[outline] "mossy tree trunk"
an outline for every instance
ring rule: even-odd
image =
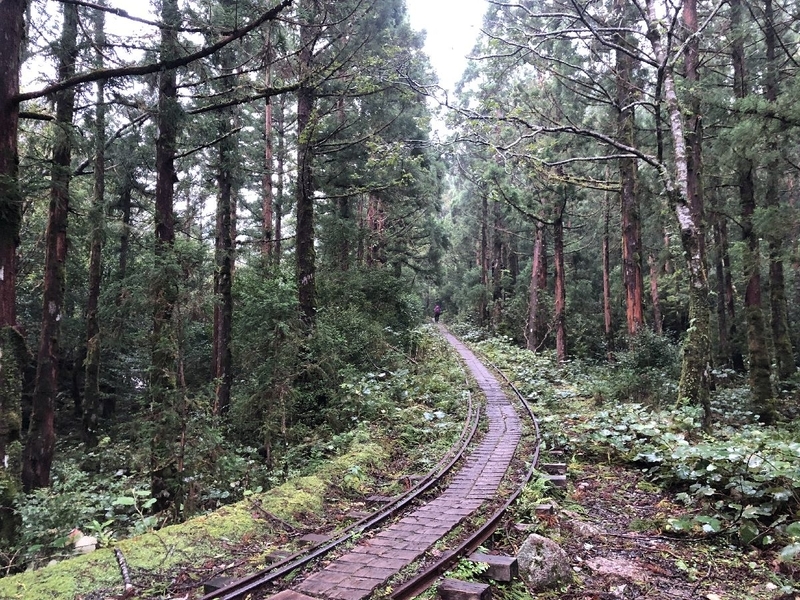
[[[796,371],[793,349],[789,333],[788,314],[783,258],[783,240],[791,233],[777,223],[767,233],[769,257],[769,283],[771,314],[771,327],[778,379],[784,380],[792,376]],[[776,60],[777,34],[775,30],[773,0],[764,0],[766,55],[767,61],[764,91],[765,97],[770,104],[775,104],[778,99],[778,82],[779,65]],[[780,213],[779,186],[781,155],[778,140],[779,133],[772,125],[769,131],[768,142],[767,183],[765,191],[765,206],[773,213]]]
[[[692,140],[685,134],[684,113],[696,116],[691,109],[681,105],[676,92],[674,68],[667,52],[662,21],[654,0],[646,0],[648,28],[648,36],[658,61],[673,148],[673,173],[663,170],[661,176],[665,183],[680,232],[682,248],[685,256],[689,281],[689,310],[690,326],[685,337],[678,401],[688,400],[701,406],[704,412],[704,427],[710,427],[711,421],[710,399],[711,373],[710,314],[707,302],[709,291],[704,248],[705,225],[703,221],[699,181],[693,180],[699,177],[700,145],[692,142],[691,159],[686,145]],[[689,34],[696,30],[696,4],[691,0],[684,4],[684,24]],[[696,50],[691,47],[697,36],[687,44],[687,59],[691,61]],[[689,63],[686,70],[698,65]]]
[[[771,364],[767,342],[766,325],[762,308],[760,242],[752,221],[756,208],[754,173],[754,164],[749,155],[752,150],[746,143],[734,149],[737,155],[736,167],[740,201],[742,236],[744,242],[743,265],[746,289],[744,298],[746,319],[749,361],[749,382],[755,404],[763,422],[770,423],[774,420],[775,414],[771,381]],[[743,30],[742,5],[741,0],[731,0],[731,28],[734,36],[731,45],[731,56],[734,75],[734,94],[737,99],[745,99],[749,94],[749,87],[745,64],[745,42]]]
[[[16,329],[16,256],[22,219],[22,199],[18,185],[18,105],[12,101],[19,89],[20,53],[24,35],[24,16],[27,4],[26,0],[4,0],[0,5],[0,546],[8,546],[17,536],[19,522],[14,511],[13,502],[21,487],[20,405],[22,390],[23,361],[18,350],[25,347],[24,340]]]
[[[178,283],[181,279],[174,254],[175,232],[174,201],[174,183],[177,178],[175,164],[177,135],[183,112],[177,98],[177,76],[174,70],[161,71],[159,78],[158,135],[156,143],[155,250],[155,272],[152,284],[153,304],[152,361],[149,382],[153,428],[151,443],[151,494],[157,501],[156,507],[161,510],[171,507],[176,511],[181,504],[183,484],[179,470],[181,462],[176,443],[183,415],[180,409],[177,382],[178,341],[173,315],[178,296]],[[181,21],[177,0],[163,0],[161,13],[162,21],[169,26],[161,29],[161,58],[166,61],[178,55],[177,28]]]
[[[314,59],[313,48],[318,29],[313,22],[314,16],[319,8],[317,0],[305,0],[300,3],[299,13],[301,21],[300,30],[299,71],[301,82],[297,92],[297,137],[296,236],[296,277],[298,289],[298,299],[301,321],[307,327],[313,327],[316,315],[316,256],[315,249],[313,165],[314,159],[314,111],[316,92],[310,80]]]
[[[72,125],[75,95],[74,87],[56,93],[55,136],[50,187],[50,198],[46,239],[42,319],[37,360],[36,384],[33,396],[31,419],[24,452],[22,478],[25,490],[49,486],[50,473],[55,446],[55,433],[54,424],[60,356],[59,340],[66,281],[67,225],[69,211],[72,143]],[[77,6],[64,4],[62,33],[58,51],[59,61],[58,72],[60,81],[65,81],[74,75],[76,66],[78,22]]]
[[[236,179],[235,165],[237,161],[236,153],[238,138],[235,132],[237,116],[235,108],[230,107],[219,110],[218,118],[218,130],[220,137],[218,150],[217,189],[214,289],[215,298],[214,313],[213,356],[215,388],[214,414],[221,415],[229,412],[233,383],[232,333],[233,317],[233,279],[236,247],[234,234]],[[219,66],[223,76],[220,82],[221,95],[225,95],[227,90],[236,89],[235,56],[230,46],[220,51]],[[264,217],[264,223],[271,225],[272,220],[271,177],[270,173],[269,188],[269,215]],[[223,4],[229,14],[233,14],[234,8],[232,0],[226,0]],[[265,238],[263,248],[268,254],[271,241]],[[271,143],[269,143],[269,161],[271,165]],[[266,198],[263,207],[267,208]]]
[[[83,412],[83,439],[88,448],[98,444],[98,426],[100,407],[99,389],[100,375],[100,322],[98,314],[102,275],[102,252],[104,237],[105,191],[105,133],[106,125],[105,112],[105,81],[101,80],[97,83],[97,100],[95,125],[94,192],[90,216],[91,228],[91,243],[89,263],[89,279],[86,322],[87,334]],[[95,31],[96,67],[102,69],[104,65],[103,53],[105,44],[104,21],[104,11],[98,10],[95,14]],[[105,3],[101,0],[100,5]]]
[[[23,391],[24,365],[30,362],[31,357],[23,337],[15,328],[5,326],[0,329],[0,390],[0,546],[9,546],[16,540],[21,522],[14,505],[17,495],[22,491],[21,472],[22,461],[21,428],[21,410],[20,399]]]

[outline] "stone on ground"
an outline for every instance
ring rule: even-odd
[[[538,534],[531,534],[523,544],[518,553],[519,569],[521,577],[525,582],[531,591],[535,592],[553,588],[571,581],[573,576],[569,558],[565,551],[557,544],[551,540]]]

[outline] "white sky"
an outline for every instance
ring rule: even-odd
[[[416,30],[423,30],[427,32],[425,50],[438,74],[441,85],[451,91],[461,76],[467,64],[466,56],[470,53],[478,36],[484,13],[488,7],[486,0],[406,0],[409,15],[412,27]]]

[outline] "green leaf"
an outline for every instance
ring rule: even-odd
[[[717,519],[712,517],[704,516],[695,516],[695,521],[702,524],[702,528],[705,533],[719,533],[722,527],[721,522]]]
[[[800,538],[800,522],[795,521],[789,524],[786,528],[786,534],[794,538]]]
[[[113,505],[124,506],[134,506],[136,503],[136,498],[127,496],[122,496],[115,499],[112,503]]]
[[[800,553],[800,543],[794,543],[784,547],[779,554],[779,559],[784,562],[793,561]]]
[[[753,542],[759,534],[758,526],[752,521],[743,521],[738,533],[740,541],[742,545],[748,545]]]

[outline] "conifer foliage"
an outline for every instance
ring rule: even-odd
[[[57,442],[70,447],[82,439],[86,448],[135,440],[139,450],[132,460],[149,480],[150,508],[180,518],[207,505],[208,477],[219,477],[220,458],[233,447],[249,448],[277,470],[300,427],[346,428],[351,425],[328,414],[343,379],[396,360],[413,341],[408,332],[418,318],[412,285],[435,278],[442,239],[436,220],[442,168],[428,141],[429,108],[415,86],[433,81],[418,35],[411,30],[402,0],[306,0],[182,2],[171,0],[133,8],[109,0],[93,2],[3,2],[1,12],[0,223],[0,340],[0,539],[13,543],[18,522],[12,507],[22,484],[27,491],[50,485]]]
[[[785,292],[784,266],[795,258],[784,242],[796,229],[794,140],[798,123],[788,105],[796,92],[796,5],[792,2],[616,1],[490,0],[482,31],[452,107],[452,125],[458,132],[459,190],[452,212],[460,261],[448,261],[447,295],[477,319],[534,350],[554,348],[560,361],[571,355],[614,358],[614,349],[636,348],[643,328],[682,341],[682,371],[676,400],[702,407],[705,427],[712,425],[711,395],[718,377],[727,369],[748,373],[755,411],[766,424],[776,419],[779,410],[777,382],[795,377],[797,338],[787,334],[793,310]],[[505,223],[491,217],[491,201],[503,202],[507,212]],[[507,276],[499,294],[493,279],[499,269]],[[531,267],[520,279],[515,254]],[[645,268],[649,271],[649,294],[645,293]]]

